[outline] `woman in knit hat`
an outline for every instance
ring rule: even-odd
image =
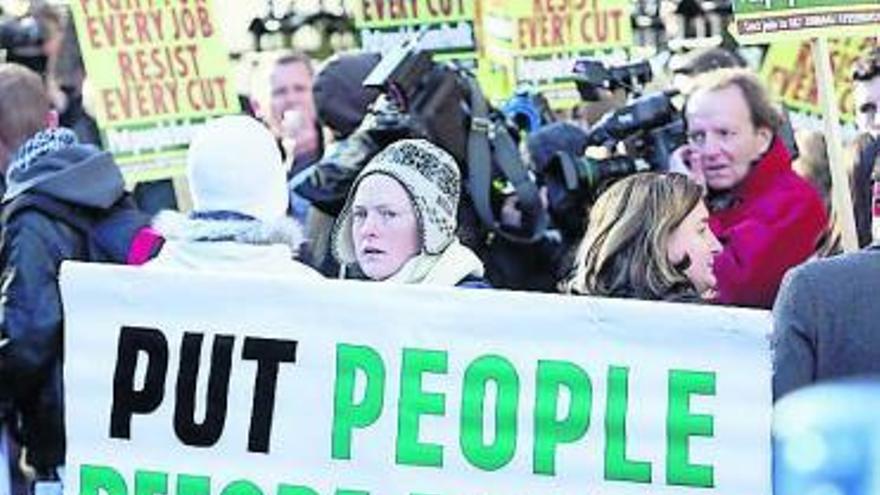
[[[408,139],[393,143],[373,158],[358,175],[352,187],[343,210],[336,222],[333,232],[333,253],[342,266],[355,265],[369,280],[454,286],[489,287],[483,278],[483,265],[473,252],[461,244],[455,234],[457,223],[456,218],[461,184],[459,170],[452,156],[432,143],[421,139]]]

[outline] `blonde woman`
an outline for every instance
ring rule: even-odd
[[[702,188],[685,176],[677,174],[641,173],[620,180],[601,195],[591,209],[588,229],[576,256],[574,275],[566,288],[571,293],[652,300],[681,301],[709,300],[715,297],[716,279],[713,270],[713,258],[721,252],[722,246],[709,228],[707,209],[702,200]]]

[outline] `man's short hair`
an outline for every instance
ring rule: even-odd
[[[696,76],[704,73],[723,68],[745,68],[747,65],[741,56],[734,52],[721,47],[714,47],[692,52],[687,54],[685,62],[673,72],[682,74]]]
[[[314,67],[311,58],[303,52],[297,51],[292,51],[294,52],[287,53],[279,57],[274,61],[273,68],[285,65],[288,65],[298,63],[305,65],[311,77],[314,75]]]
[[[767,90],[756,75],[748,69],[734,68],[723,68],[702,74],[695,79],[694,93],[717,91],[732,87],[740,88],[750,112],[752,123],[755,128],[767,128],[776,133],[781,129],[784,123],[783,115],[773,103]]]
[[[50,100],[42,78],[36,72],[17,64],[5,63],[0,65],[0,139],[7,148],[12,152],[26,140],[46,126],[46,114],[51,110]]]
[[[854,81],[868,81],[876,77],[880,76],[880,47],[875,47],[866,54],[857,60],[853,65],[852,77]]]

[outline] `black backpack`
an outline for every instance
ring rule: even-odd
[[[133,241],[139,232],[150,225],[150,216],[138,209],[130,195],[126,193],[108,209],[93,208],[68,203],[38,192],[26,192],[3,206],[2,221],[4,232],[9,223],[17,214],[30,210],[36,210],[65,224],[82,236],[84,240],[82,253],[76,258],[81,261],[105,262],[125,264],[128,260]]]

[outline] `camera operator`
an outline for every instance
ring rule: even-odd
[[[547,184],[544,172],[559,151],[574,156],[582,155],[586,148],[586,133],[577,124],[561,121],[544,125],[528,135],[526,142],[527,160],[535,174],[539,186],[542,205],[550,215],[551,223],[540,238],[531,243],[517,242],[501,236],[494,236],[487,241],[483,256],[487,272],[495,286],[516,290],[526,290],[546,292],[558,292],[559,283],[568,275],[576,245],[582,236],[586,205],[577,201],[564,211],[553,210],[559,202],[551,203],[548,198],[558,193],[568,198],[568,193],[559,191],[556,184]],[[511,193],[502,198],[499,219],[504,226],[512,230],[521,228],[522,214],[517,196]]]
[[[695,80],[695,87],[686,104],[684,113],[689,143],[675,151],[694,180],[704,185],[711,214],[710,225],[725,249],[715,259],[715,272],[718,278],[718,301],[722,303],[767,308],[772,305],[783,275],[788,269],[805,261],[814,251],[828,220],[821,199],[812,186],[792,171],[790,155],[778,133],[784,120],[771,103],[766,90],[754,74],[742,69],[722,69],[702,75]]]

